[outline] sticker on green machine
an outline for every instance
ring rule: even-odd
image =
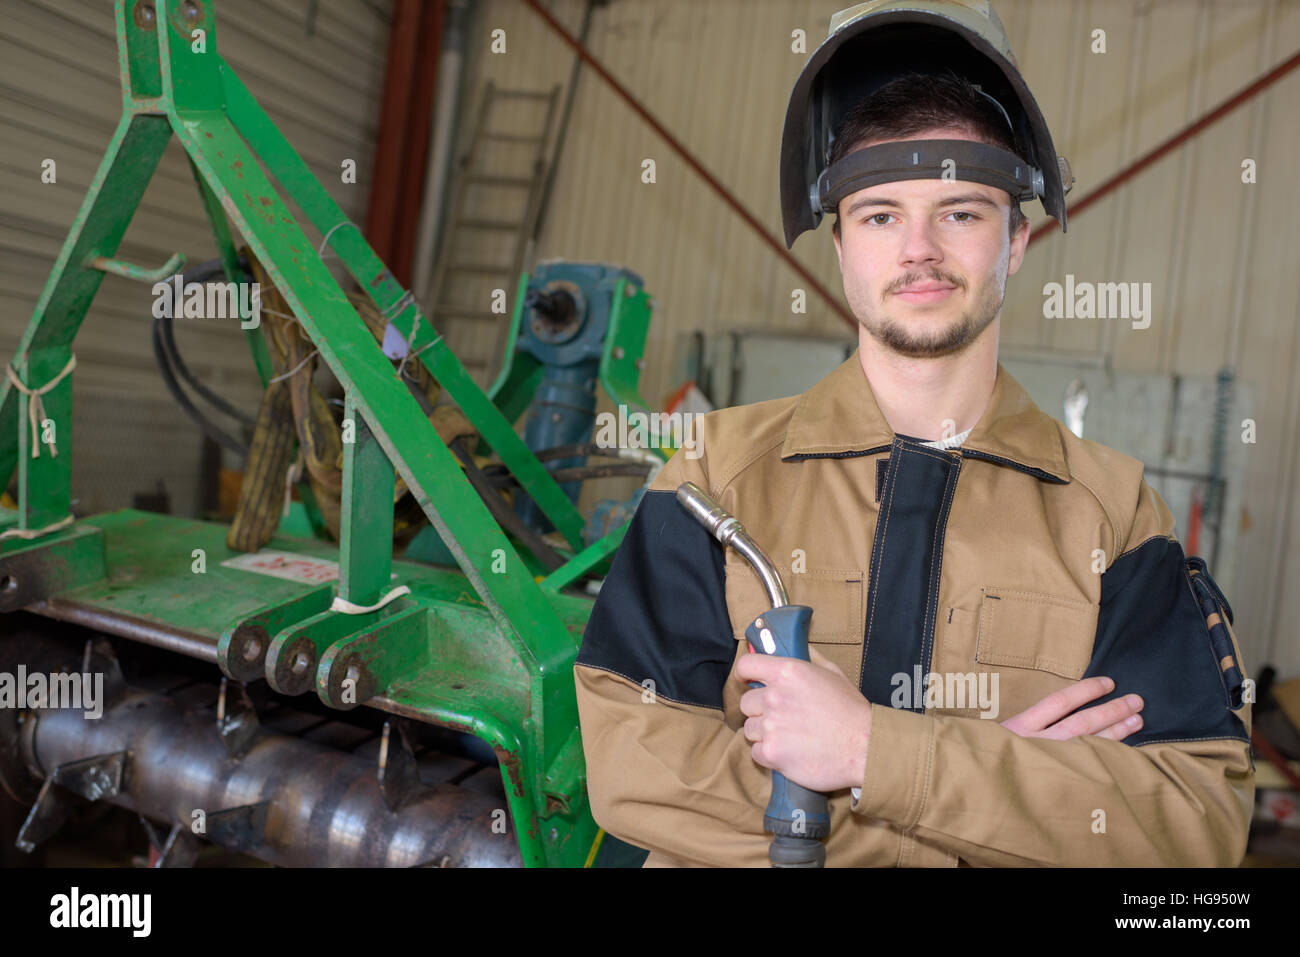
[[[339,566],[337,562],[306,555],[269,549],[262,549],[257,552],[240,555],[221,562],[222,566],[308,584],[318,584],[339,579]],[[396,578],[398,574],[392,573],[389,578]]]

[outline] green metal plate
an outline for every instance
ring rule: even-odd
[[[226,547],[226,525],[124,509],[79,520],[104,531],[106,576],[103,580],[58,593],[57,597],[95,608],[123,613],[216,640],[229,622],[270,603],[285,601],[306,593],[319,584],[291,581],[260,573],[225,567],[220,563],[245,554]],[[394,560],[395,583],[408,584],[416,596],[463,605],[468,609],[485,608],[461,571]],[[547,596],[575,642],[580,638],[595,599],[583,595]],[[263,550],[277,550],[337,563],[338,545],[314,539],[276,534]],[[0,509],[0,528],[16,523],[16,512]],[[195,572],[196,550],[202,550],[205,571]],[[491,619],[483,614],[484,628]]]

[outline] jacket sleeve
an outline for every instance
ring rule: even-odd
[[[1254,768],[1250,750],[1250,705],[1243,700],[1244,666],[1232,626],[1232,611],[1199,558],[1186,558],[1172,533],[1173,521],[1166,506],[1143,479],[1133,528],[1124,552],[1102,574],[1099,622],[1087,675],[1108,675],[1116,681],[1115,691],[1104,700],[1135,691],[1145,700],[1143,729],[1120,742],[1087,735],[1064,741],[1020,737],[992,720],[902,711],[874,704],[863,789],[852,811],[912,828],[976,865],[1146,866],[1238,866],[1244,855],[1254,800]]]
[[[691,458],[687,446],[673,455],[639,505],[594,605],[575,665],[577,699],[593,817],[609,834],[690,865],[766,866],[769,841],[761,822],[772,784],[769,772],[754,762],[742,729],[725,721],[723,695],[737,651],[724,596],[724,558],[721,546],[676,503],[675,490],[682,481],[692,481],[711,493],[703,454]],[[704,450],[699,433],[694,449]]]

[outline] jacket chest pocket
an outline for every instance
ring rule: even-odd
[[[1095,640],[1099,608],[1087,601],[1015,589],[984,586],[978,614],[955,608],[949,610],[939,659],[935,669],[943,676],[968,672],[967,681],[979,695],[978,702],[945,701],[944,713],[1004,720],[1027,709],[1047,695],[1080,680],[1087,671]]]
[[[865,618],[863,602],[865,574],[861,571],[849,569],[807,569],[796,573],[790,566],[777,566],[791,604],[806,605],[813,609],[809,641],[822,654],[836,664],[856,686],[859,679]],[[736,642],[744,642],[745,630],[754,619],[771,608],[771,603],[757,575],[746,561],[729,554],[726,565],[726,600]]]

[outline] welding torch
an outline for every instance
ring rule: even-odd
[[[676,496],[679,503],[725,547],[732,547],[749,562],[761,580],[772,607],[749,624],[745,633],[751,652],[810,661],[808,639],[813,609],[807,606],[789,604],[786,591],[775,566],[745,531],[741,523],[694,483],[687,482],[677,487]],[[764,829],[774,835],[769,850],[769,858],[773,867],[823,867],[825,863],[825,838],[829,836],[830,824],[826,795],[805,788],[773,770],[771,797],[764,814]],[[762,687],[761,682],[750,682],[750,688]]]

